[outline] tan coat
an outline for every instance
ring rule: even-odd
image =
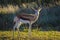
[[[34,21],[35,20],[37,16],[33,14],[20,14],[22,15],[17,15],[17,17],[25,20]]]

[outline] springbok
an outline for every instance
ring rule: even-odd
[[[35,12],[35,14],[25,14],[23,13],[20,15],[15,16],[14,19],[15,24],[13,28],[14,31],[16,27],[19,32],[19,26],[20,28],[21,24],[26,23],[24,24],[28,23],[29,25],[28,35],[30,36],[31,32],[31,28],[32,24],[36,22],[39,16],[39,12],[40,12],[42,8],[40,8],[36,9],[32,8]]]

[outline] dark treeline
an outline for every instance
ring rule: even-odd
[[[11,4],[18,5],[22,3],[24,3],[33,2],[37,0],[0,0],[0,5],[4,5]]]
[[[60,0],[0,0],[0,5],[4,5],[7,6],[8,4],[19,5],[23,3],[25,3],[36,2],[37,4],[48,5],[49,3],[57,5],[59,4],[57,4]]]

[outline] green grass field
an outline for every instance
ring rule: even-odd
[[[32,31],[32,33],[30,39],[31,40],[60,40],[60,32],[56,31]],[[0,40],[13,40],[13,31],[0,31]],[[19,35],[20,40],[28,40],[28,32],[20,32],[20,37]],[[18,40],[18,33],[17,30],[14,34],[14,40]]]

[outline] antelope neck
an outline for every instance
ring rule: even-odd
[[[39,16],[39,11],[37,10],[35,10],[35,15],[38,16]]]

